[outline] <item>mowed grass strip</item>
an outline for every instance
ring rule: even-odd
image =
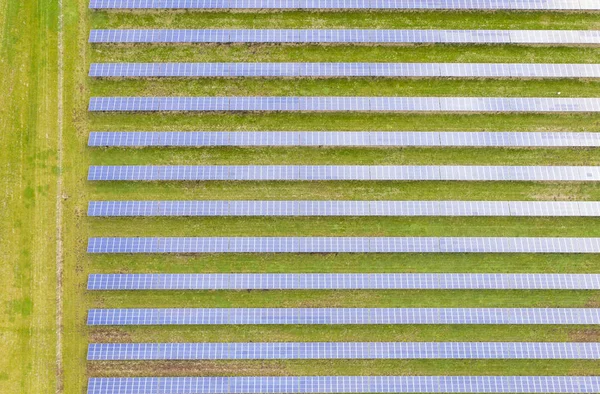
[[[564,255],[556,254],[420,254],[413,253],[399,254],[277,254],[270,253],[255,254],[243,254],[153,255],[114,255],[106,254],[89,256],[85,273],[136,273],[140,272],[159,273],[325,273],[425,273],[429,272],[438,273],[600,273],[597,257],[591,254]],[[84,275],[85,279],[83,289],[88,275]],[[101,293],[88,292],[91,295]]]
[[[600,131],[600,114],[594,113],[542,113],[469,114],[417,113],[292,113],[277,112],[269,113],[186,113],[117,113],[89,113],[90,131],[162,131],[225,130],[240,131],[244,130],[303,131],[400,131],[404,130],[413,131],[532,131]],[[82,139],[87,142],[87,135],[83,134]]]
[[[495,237],[510,236],[565,237],[600,237],[600,218],[561,218],[499,217],[490,218],[478,217],[471,218],[465,217],[365,217],[361,218],[309,217],[284,218],[268,217],[208,217],[204,218],[116,218],[109,219],[95,218],[89,220],[91,233],[97,236],[163,236],[167,234],[171,236],[340,236],[350,237],[381,236],[406,236],[410,237],[427,236],[448,236]]]
[[[55,393],[57,380],[56,361],[56,276],[55,272],[56,234],[57,138],[58,97],[57,92],[57,32],[58,10],[56,2],[20,2],[0,0],[0,127],[0,219],[0,265],[2,272],[2,291],[0,295],[0,340],[2,344],[2,357],[0,361],[0,393]]]
[[[214,12],[147,10],[132,12],[116,12],[94,11],[89,13],[91,28],[170,28],[177,29],[232,28],[265,29],[297,28],[302,29],[347,29],[351,28],[370,29],[547,29],[584,30],[600,28],[600,16],[596,13],[534,12],[510,12],[506,11],[488,12],[442,11],[418,12],[399,12],[346,10],[342,12],[279,11],[273,12],[241,11],[220,11]]]
[[[384,45],[356,46],[329,44],[315,44],[293,45],[277,44],[265,45],[257,43],[229,45],[225,44],[163,45],[92,45],[89,50],[91,62],[427,62],[440,63],[445,62],[488,63],[578,63],[591,64],[600,62],[600,48],[589,46],[561,46],[477,45],[414,45],[398,46]]]
[[[250,342],[300,342],[331,341],[335,342],[354,341],[402,341],[406,342],[413,341],[520,341],[591,342],[600,340],[600,330],[595,326],[519,325],[383,325],[379,326],[367,325],[332,325],[326,326],[276,325],[270,326],[262,325],[242,325],[216,326],[139,326],[117,327],[89,327],[89,342]]]
[[[156,200],[167,199],[174,200],[193,199],[267,200],[265,199],[284,200],[368,200],[481,200],[584,201],[594,201],[600,198],[600,185],[580,182],[548,182],[544,183],[522,182],[456,182],[410,181],[370,182],[366,181],[292,182],[215,182],[90,182],[90,199],[101,200]],[[87,201],[83,201],[76,208],[81,215],[85,215],[87,211]],[[563,218],[553,218],[558,222]]]
[[[315,78],[311,79],[267,78],[198,78],[182,79],[172,78],[147,80],[149,79],[113,79],[93,80],[90,84],[92,96],[109,96],[117,92],[122,96],[301,96],[409,96],[522,97],[595,97],[600,89],[600,80],[544,79],[532,79],[525,81],[509,79],[487,79],[471,80],[434,78],[430,79],[376,78]]]
[[[357,375],[366,376],[389,375],[485,375],[499,375],[522,376],[535,375],[537,371],[544,371],[545,376],[584,375],[597,375],[600,371],[598,363],[592,360],[301,360],[259,360],[255,361],[162,361],[140,362],[90,362],[87,372],[93,376],[121,377],[136,376],[292,376],[315,375]],[[144,371],[142,375],[138,371]]]
[[[552,166],[571,165],[596,166],[600,164],[600,153],[598,149],[590,148],[470,148],[466,147],[456,148],[416,148],[330,147],[324,148],[312,147],[221,147],[174,148],[137,148],[91,148],[90,156],[93,164],[98,165],[276,165],[416,165],[487,165],[545,165]]]
[[[600,307],[600,291],[572,290],[412,290],[262,290],[234,291],[224,290],[222,291],[126,291],[90,292],[90,306],[97,308],[144,308],[150,306],[156,308],[303,308],[438,308],[568,308]]]

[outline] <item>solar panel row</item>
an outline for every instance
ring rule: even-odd
[[[221,201],[90,201],[88,207],[88,216],[116,217],[123,216],[516,216],[520,217],[525,216],[600,216],[600,202],[560,202],[552,201],[536,202],[514,201]]]
[[[357,44],[361,43],[400,44],[424,43],[459,44],[540,44],[569,45],[600,44],[600,30],[386,30],[364,29],[105,29],[91,29],[89,37],[89,43],[346,43]]]
[[[235,237],[141,238],[118,238],[89,238],[87,252],[92,253],[600,253],[600,238],[544,238],[522,237]]]
[[[446,9],[491,10],[600,10],[600,4],[592,0],[432,0],[428,1],[418,0],[90,0],[89,8],[94,9],[142,9],[146,8],[171,9],[320,9],[429,9],[442,10]]]
[[[209,394],[306,393],[596,393],[600,392],[600,377],[594,376],[289,376],[287,377],[184,377],[90,378],[88,382],[88,394]]]
[[[530,289],[561,289],[600,290],[600,274],[89,274],[87,289],[91,291],[104,290],[276,290],[301,289]]]
[[[317,181],[340,180],[383,181],[554,181],[600,181],[600,167],[588,166],[365,166],[361,165],[323,166],[282,165],[264,166],[89,166],[88,181],[292,181]]]
[[[435,147],[600,147],[600,133],[592,132],[411,132],[377,132],[373,131],[353,132],[275,132],[271,131],[255,132],[90,132],[88,146],[95,147],[108,147],[133,146],[137,147],[156,146],[171,147],[254,146],[355,146],[378,147],[430,146]]]
[[[499,342],[343,342],[320,342],[297,343],[93,343],[88,346],[87,360],[192,360],[261,359],[600,359],[600,343]]]
[[[96,77],[445,77],[506,78],[510,77],[525,78],[600,78],[600,64],[524,64],[480,63],[94,63],[90,65],[89,77]]]
[[[344,112],[349,111],[372,112],[600,112],[600,98],[509,98],[487,97],[90,97],[88,110],[96,112],[128,111],[132,112],[143,111],[198,111],[202,112],[225,111],[240,112],[255,111],[263,111]]]
[[[170,309],[92,309],[88,311],[87,324],[91,326],[116,325],[256,325],[289,324],[310,325],[333,324],[492,324],[587,324],[600,324],[600,309],[592,308],[192,308],[182,309],[172,308]]]

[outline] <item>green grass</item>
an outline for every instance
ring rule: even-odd
[[[422,360],[85,363],[87,342],[173,341],[599,341],[600,328],[591,326],[247,326],[85,327],[86,310],[91,307],[276,306],[349,306],[600,307],[599,291],[414,291],[86,292],[87,275],[92,272],[493,272],[600,273],[598,255],[423,254],[215,255],[86,255],[85,249],[88,236],[186,235],[377,236],[599,236],[598,218],[197,218],[87,219],[86,204],[91,199],[320,199],[600,200],[600,185],[589,183],[474,182],[106,182],[85,181],[89,164],[380,164],[599,165],[600,155],[595,149],[382,149],[338,148],[88,149],[85,144],[90,130],[439,130],[600,131],[600,115],[590,114],[226,114],[87,114],[87,98],[94,95],[195,95],[536,96],[597,97],[600,86],[595,80],[577,80],[339,79],[214,79],[92,80],[87,77],[89,63],[115,61],[277,61],[486,62],[600,63],[600,48],[490,45],[403,46],[287,45],[88,45],[89,28],[216,28],[599,29],[599,13],[471,12],[89,12],[87,0],[63,0],[64,30],[64,191],[60,197],[64,211],[63,342],[63,371],[55,371],[55,282],[57,90],[57,3],[0,1],[0,109],[0,186],[0,259],[3,269],[0,338],[8,346],[0,363],[0,393],[54,393],[56,381],[64,384],[64,393],[84,393],[88,376],[351,374],[514,374],[583,375],[600,374],[598,362],[571,360]]]
[[[463,290],[459,291],[417,290],[382,290],[360,291],[356,290],[338,291],[325,290],[317,291],[300,290],[296,291],[169,291],[158,292],[154,291],[142,292],[139,296],[133,292],[115,292],[93,296],[91,303],[93,307],[102,308],[108,305],[117,305],[124,308],[138,308],[150,305],[160,308],[182,307],[189,308],[199,305],[218,308],[239,307],[245,308],[254,307],[275,308],[279,307],[292,308],[302,307],[317,308],[364,308],[375,304],[381,307],[390,308],[406,307],[411,308],[431,308],[440,307],[449,308],[470,307],[475,308],[484,306],[493,308],[514,307],[546,307],[550,308],[567,307],[579,308],[600,304],[600,292],[596,291],[505,291]]]
[[[269,340],[274,342],[295,341],[432,341],[599,341],[600,331],[594,326],[569,327],[561,326],[527,326],[437,325],[401,325],[361,326],[333,325],[324,327],[291,325],[287,326],[168,326],[160,327],[154,326],[114,328],[97,328],[90,331],[90,341],[103,342],[258,342]]]
[[[220,256],[209,255],[193,256],[124,256],[117,258],[106,256],[95,256],[89,260],[90,270],[94,272],[156,272],[177,273],[186,272],[195,273],[264,272],[283,273],[287,272],[310,273],[328,272],[375,273],[397,272],[416,273],[434,272],[449,273],[476,273],[480,272],[501,273],[587,273],[599,273],[597,258],[587,255],[560,256],[554,255],[501,255],[452,254],[446,255],[412,254],[395,255],[391,254],[361,255],[330,254],[281,256],[273,254],[245,254]]]
[[[0,125],[0,265],[2,272],[0,299],[0,340],[3,344],[0,362],[0,393],[54,393],[56,381],[55,360],[55,306],[56,284],[55,269],[56,199],[57,77],[57,6],[52,2],[20,2],[0,0]]]
[[[600,49],[593,47],[558,47],[491,45],[442,45],[436,46],[424,45],[391,46],[381,45],[377,46],[317,45],[263,45],[259,44],[247,45],[143,45],[93,45],[89,48],[92,62],[469,62],[496,62],[500,63],[521,62],[556,63],[598,63],[600,58]]]
[[[257,28],[269,29],[284,28],[315,28],[410,29],[546,29],[553,30],[568,29],[579,30],[596,29],[600,27],[600,20],[597,13],[527,12],[450,12],[446,11],[434,12],[392,12],[370,11],[318,12],[294,11],[274,12],[185,12],[143,11],[145,12],[91,12],[91,28]]]
[[[178,96],[349,96],[461,96],[541,97],[559,96],[564,97],[592,97],[600,88],[600,81],[551,80],[466,80],[438,79],[434,80],[418,79],[392,79],[388,78],[308,79],[233,78],[227,79],[168,79],[142,81],[129,79],[117,80],[104,80],[89,84],[93,96],[107,96],[118,92],[122,96],[159,96],[172,95],[176,91]]]
[[[543,369],[545,375],[584,374],[597,375],[600,371],[598,363],[591,360],[581,361],[511,360],[479,360],[475,361],[471,360],[384,360],[338,361],[314,360],[298,361],[280,360],[274,361],[270,360],[258,363],[249,361],[199,362],[113,362],[91,363],[89,373],[100,376],[231,376],[264,376],[327,375],[398,375],[401,370],[403,375],[532,375]],[[139,371],[144,371],[141,375]]]
[[[121,130],[125,131],[146,130],[183,130],[308,130],[381,130],[386,131],[407,130],[430,131],[428,130],[504,131],[600,131],[600,114],[525,114],[521,115],[511,114],[452,114],[448,115],[418,114],[369,114],[365,113],[335,114],[289,114],[285,113],[261,114],[252,113],[232,114],[162,114],[158,116],[151,114],[90,114],[91,130]]]
[[[117,182],[94,185],[89,188],[94,192],[91,197],[98,199],[225,199],[231,198],[242,199],[337,199],[359,200],[364,199],[366,192],[371,199],[426,200],[446,199],[451,200],[509,200],[597,200],[600,196],[600,188],[584,183],[550,183],[538,184],[532,183],[472,182],[468,183],[458,182],[427,182],[419,183],[419,189],[413,191],[415,182],[341,182],[298,183],[287,182],[241,182],[237,183],[217,182],[207,184],[187,182],[144,183],[132,184],[125,182]],[[80,214],[86,210],[86,206],[83,202],[76,209]]]
[[[598,165],[600,157],[595,149],[549,149],[545,148],[535,149],[449,148],[445,149],[433,148],[311,148],[305,147],[279,148],[257,148],[160,149],[156,148],[138,149],[115,149],[95,150],[90,154],[93,164],[117,164],[140,165],[148,164],[165,165],[175,164],[200,165],[218,165],[232,163],[242,165],[312,165],[374,165],[471,165],[475,163],[482,165]]]
[[[600,236],[599,219],[563,218],[558,226],[554,218],[445,218],[383,218],[375,217],[362,219],[316,218],[210,218],[186,219],[130,219],[94,220],[90,230],[99,236],[160,236],[165,233],[174,236],[219,236],[224,233],[233,236],[407,236],[535,236],[596,237]]]

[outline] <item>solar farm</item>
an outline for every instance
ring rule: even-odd
[[[600,252],[600,239],[593,228],[600,209],[591,192],[600,180],[596,149],[600,144],[592,124],[600,99],[575,89],[583,84],[597,84],[600,67],[585,55],[600,45],[600,32],[584,28],[537,28],[511,23],[501,28],[454,25],[444,30],[443,17],[461,10],[474,20],[536,9],[557,19],[573,9],[595,17],[596,3],[576,1],[282,1],[90,1],[91,14],[88,115],[91,119],[87,142],[92,161],[87,172],[89,236],[87,240],[87,271],[88,394],[432,392],[599,392],[598,339],[600,283],[593,264]],[[437,10],[442,27],[420,28],[431,9]],[[529,86],[549,84],[571,93],[540,94]],[[346,14],[366,18],[366,22],[345,25]],[[549,56],[565,49],[574,54],[571,58]],[[369,26],[371,16],[389,21]],[[410,21],[406,30],[394,17]],[[254,17],[260,22],[242,27]]]
[[[11,4],[0,8],[0,21],[15,19],[0,35],[5,62],[0,63],[0,87],[9,93],[31,85],[29,98],[11,110],[2,154],[21,166],[5,166],[6,196],[22,196],[22,213],[9,201],[0,212],[12,217],[11,227],[0,226],[0,256],[20,256],[7,260],[7,282],[23,283],[21,291],[8,285],[2,339],[11,349],[0,363],[0,392],[92,394],[423,393],[600,393],[600,0],[63,0],[48,8],[22,3],[32,18],[49,18],[48,38],[35,36],[39,26]],[[53,78],[39,74],[25,78],[28,61],[50,67]],[[32,47],[19,64],[20,47]]]

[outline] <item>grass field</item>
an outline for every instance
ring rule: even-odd
[[[88,307],[238,307],[249,306],[318,307],[600,307],[600,291],[264,291],[88,293],[84,290],[88,273],[113,272],[513,272],[600,273],[600,258],[595,255],[324,255],[89,256],[84,252],[88,236],[254,236],[343,236],[600,236],[600,218],[205,218],[87,219],[87,201],[94,199],[333,199],[600,200],[600,185],[591,183],[417,182],[270,182],[88,183],[85,179],[89,164],[445,164],[600,165],[600,153],[593,149],[387,149],[333,148],[87,149],[88,131],[135,130],[437,130],[600,131],[600,115],[586,114],[569,115],[317,114],[87,114],[88,97],[106,95],[248,95],[533,96],[598,97],[600,83],[592,80],[556,80],[318,79],[213,79],[89,80],[86,75],[90,62],[121,61],[239,61],[556,62],[600,63],[600,47],[495,46],[456,45],[452,46],[230,45],[87,45],[89,28],[167,27],[172,28],[276,28],[280,27],[582,29],[600,29],[600,14],[512,12],[88,12],[86,0],[63,0],[61,10],[53,3],[0,1],[0,88],[0,147],[1,174],[0,253],[3,268],[0,339],[10,347],[0,362],[0,393],[51,393],[57,384],[63,393],[84,393],[88,376],[174,376],[344,374],[600,375],[600,364],[592,361],[502,360],[449,360],[153,362],[85,363],[87,342],[172,341],[438,341],[599,341],[600,328],[591,326],[272,326],[87,328],[84,323]],[[64,273],[62,277],[62,370],[56,375],[56,201],[58,176],[62,183]],[[63,98],[58,95],[58,13],[63,15]],[[64,117],[62,145],[57,145],[59,107]],[[63,159],[62,172],[56,169],[60,147]]]
[[[57,85],[57,6],[51,2],[18,2],[1,0],[0,5],[0,128],[0,262],[3,271],[0,277],[0,340],[3,344],[0,362],[0,393],[53,393],[56,379],[55,362],[55,284],[56,230],[57,120],[58,102]]]

